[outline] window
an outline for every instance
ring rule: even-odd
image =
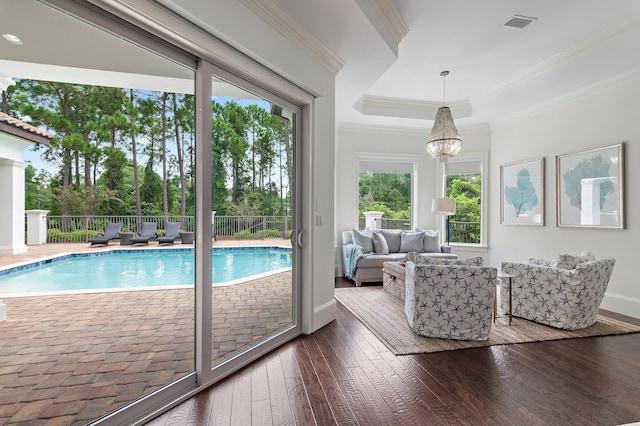
[[[376,229],[412,229],[413,206],[412,202],[415,160],[410,159],[370,158],[361,158],[359,165],[358,199],[359,229],[367,227],[367,220],[364,212],[383,212],[382,217],[375,220],[379,221],[376,225]]]
[[[486,169],[487,157],[486,153],[477,153],[458,156],[449,160],[443,167],[443,192],[445,197],[456,200],[456,214],[449,217],[449,234],[448,239],[450,243],[457,244],[485,245],[486,225],[486,217],[484,203],[485,197],[485,185],[483,173]]]

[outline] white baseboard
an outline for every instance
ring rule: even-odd
[[[314,317],[313,326],[314,328],[312,332],[317,330],[328,324],[336,319],[336,303],[334,298],[332,300],[319,307],[314,310]]]
[[[636,318],[640,318],[640,299],[637,299],[607,292],[604,297],[603,301],[600,306],[603,309],[611,311]]]

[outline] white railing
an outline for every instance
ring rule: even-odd
[[[47,216],[47,243],[54,243],[89,242],[87,240],[103,233],[108,223],[114,222],[122,224],[121,232],[139,233],[143,222],[156,222],[159,235],[163,234],[167,222],[181,222],[181,231],[194,232],[195,228],[195,218],[191,216],[170,216],[166,218],[162,216]],[[291,218],[284,216],[215,216],[213,220],[213,237],[224,239],[262,239],[270,237],[289,238],[291,230]]]

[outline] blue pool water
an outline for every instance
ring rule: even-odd
[[[93,253],[73,254],[12,269],[0,271],[0,295],[31,293],[147,287],[182,286],[194,286],[194,249],[165,249],[163,250],[117,250]],[[241,279],[291,267],[291,250],[287,248],[273,247],[258,247],[256,248],[214,248],[212,256],[213,285],[222,285]]]

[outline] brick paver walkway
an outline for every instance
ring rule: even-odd
[[[0,324],[0,424],[84,424],[138,397],[148,393],[194,370],[194,289],[175,289],[7,298],[8,319]],[[231,286],[215,287],[213,291],[213,341],[212,346],[214,363],[226,359],[291,324],[291,280],[289,272]],[[32,250],[28,256],[49,256]],[[7,262],[3,254],[0,258],[0,267]]]

